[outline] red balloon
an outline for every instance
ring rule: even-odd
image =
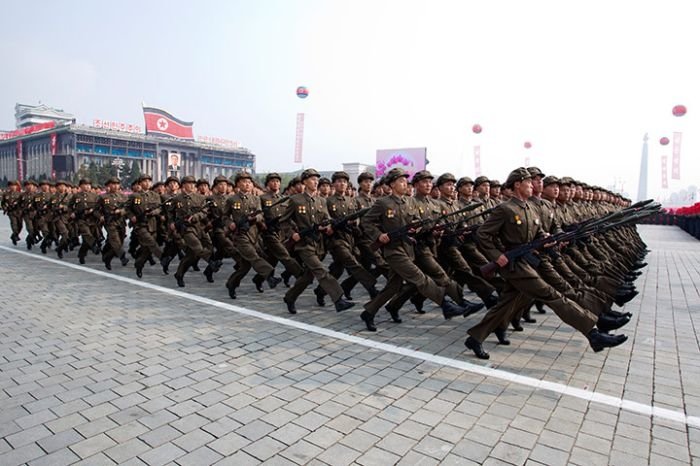
[[[296,91],[296,94],[299,98],[304,99],[307,97],[308,97],[309,92],[307,88],[303,86],[299,86]]]
[[[686,114],[687,110],[685,106],[683,105],[677,105],[673,107],[672,111],[673,115],[678,117],[683,116]]]
[[[477,134],[481,133],[482,129],[481,125],[477,124],[474,124],[472,128],[472,131]]]
[[[660,142],[660,144],[664,146],[669,144],[669,142],[670,142],[668,137],[662,137],[659,142]]]
[[[530,149],[532,146],[532,144],[528,141],[527,140],[524,144],[524,146],[526,149]]]

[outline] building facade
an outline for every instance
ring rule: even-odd
[[[37,124],[37,115],[31,115],[30,106],[23,106],[22,122],[33,121],[13,131],[0,134],[0,179],[19,179],[38,178],[70,179],[82,167],[86,167],[93,163],[98,166],[126,164],[130,167],[136,162],[142,173],[149,174],[156,180],[162,180],[171,175],[180,177],[189,175],[210,180],[219,175],[230,177],[240,170],[255,173],[255,156],[248,149],[225,147],[212,144],[81,125],[63,117],[53,120],[45,115],[49,113],[44,107],[41,111],[43,120]]]

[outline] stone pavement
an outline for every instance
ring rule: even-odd
[[[226,264],[212,286],[199,274],[189,272],[184,295],[177,291],[172,275],[166,277],[155,267],[146,269],[140,285],[130,265],[106,274],[97,256],[89,256],[86,267],[78,267],[74,252],[63,261],[11,245],[6,217],[0,223],[0,465],[25,464],[287,464],[374,465],[407,464],[580,464],[700,464],[700,296],[700,243],[675,227],[640,226],[652,252],[637,284],[641,294],[625,307],[635,315],[625,330],[631,340],[616,350],[592,353],[583,337],[564,325],[550,311],[512,337],[512,346],[484,345],[493,357],[486,366],[463,347],[466,329],[480,316],[444,321],[436,307],[423,316],[404,308],[402,325],[393,324],[383,312],[376,335],[363,331],[358,308],[340,313],[317,306],[310,290],[299,301],[299,314],[290,317],[281,302],[282,289],[257,294],[248,278],[238,300],[229,300],[223,282],[230,265]],[[556,383],[544,389],[492,374],[514,374]],[[564,393],[563,386],[591,392],[592,401]],[[663,408],[678,416],[641,414],[639,407]],[[633,401],[638,405],[611,406],[602,399]],[[243,312],[230,304],[252,309],[278,322]],[[401,347],[428,353],[427,357],[401,354]],[[289,326],[289,320],[309,327]]]

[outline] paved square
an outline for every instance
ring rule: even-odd
[[[200,274],[188,273],[186,289],[176,289],[174,279],[153,266],[139,282],[130,266],[106,273],[97,256],[89,256],[87,266],[78,266],[73,252],[62,261],[10,245],[7,218],[0,219],[0,319],[0,465],[29,464],[332,464],[388,465],[393,464],[700,464],[700,351],[697,332],[700,325],[700,243],[674,227],[640,226],[641,233],[653,251],[637,284],[641,294],[626,306],[635,316],[625,330],[631,340],[612,351],[593,354],[584,338],[561,323],[551,311],[512,337],[510,348],[485,343],[493,358],[486,367],[462,346],[466,330],[478,317],[445,321],[436,307],[423,316],[402,309],[403,324],[392,324],[386,312],[375,335],[364,332],[358,308],[340,313],[317,306],[310,290],[299,299],[297,316],[287,315],[278,289],[259,294],[247,278],[237,301],[230,300],[222,283],[231,263],[227,263],[211,285]]]

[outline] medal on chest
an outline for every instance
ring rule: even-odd
[[[393,209],[389,208],[388,208],[386,212],[387,219],[388,218],[393,218],[395,217],[395,213]]]
[[[517,213],[514,217],[515,223],[518,225],[522,225],[522,221],[519,215]]]

